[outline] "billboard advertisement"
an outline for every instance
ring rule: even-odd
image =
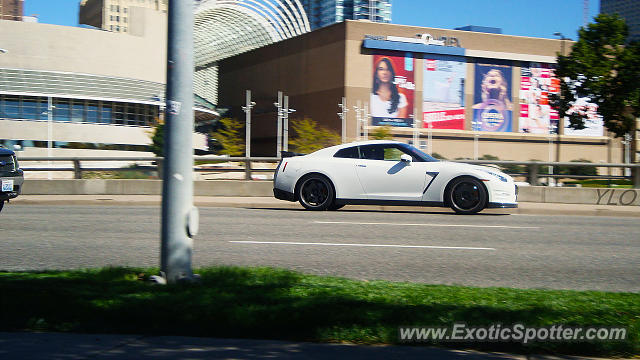
[[[569,114],[576,112],[582,113],[587,115],[587,117],[584,121],[585,128],[580,130],[576,130],[569,127],[569,121],[565,119],[564,134],[570,136],[604,136],[604,125],[602,116],[597,112],[598,108],[597,104],[590,103],[588,98],[579,98],[569,111]]]
[[[559,80],[554,75],[554,70],[551,64],[530,63],[525,64],[521,67],[520,100],[519,132],[524,133],[543,134],[556,133],[558,126],[558,113],[549,106],[549,95],[560,93],[560,87]]]
[[[411,53],[404,54],[395,52],[387,52],[374,54],[374,68],[372,74],[373,84],[370,99],[370,111],[372,118],[372,125],[377,126],[386,125],[402,127],[413,127],[414,122],[413,117],[415,84],[414,79],[414,59]]]
[[[424,59],[423,80],[423,127],[437,129],[454,129],[463,130],[465,125],[465,114],[464,91],[466,72],[466,61],[457,57],[440,55],[434,55],[430,54]]]
[[[512,87],[512,69],[511,65],[489,64],[477,63],[475,67],[475,75],[473,115],[473,119],[472,126],[474,131],[507,132],[512,132],[512,114],[513,110],[511,93]]]

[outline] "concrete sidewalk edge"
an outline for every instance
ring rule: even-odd
[[[546,215],[555,216],[560,215],[585,216],[636,217],[640,217],[640,206],[593,205],[548,203],[520,202],[518,209],[486,209],[481,214],[509,214],[532,215]],[[96,205],[141,206],[161,206],[161,196],[157,195],[23,195],[11,201],[11,204],[26,205]],[[272,197],[252,197],[196,196],[193,203],[199,207],[269,208],[292,209],[302,210],[302,206],[295,202],[290,202],[278,200]],[[434,207],[419,207],[362,205],[349,205],[339,211],[387,211],[391,212],[406,211],[432,213],[450,213],[451,209]]]

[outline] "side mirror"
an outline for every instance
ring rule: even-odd
[[[412,162],[412,157],[410,155],[406,154],[402,154],[400,158],[401,162],[403,162],[409,164]]]

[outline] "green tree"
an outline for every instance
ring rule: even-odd
[[[558,166],[556,172],[557,174],[572,175],[585,175],[594,176],[598,175],[597,168],[588,166]],[[576,162],[591,163],[591,161],[584,159],[578,159],[576,160],[572,160],[569,162]]]
[[[392,134],[392,130],[391,126],[386,125],[388,126],[384,126],[378,127],[370,133],[370,135],[373,139],[378,140],[390,140],[393,138]]]
[[[295,134],[295,138],[289,141],[289,145],[298,152],[307,154],[326,147],[338,144],[340,143],[340,136],[335,132],[318,126],[317,122],[309,118],[305,118],[300,120],[295,120],[290,123]]]
[[[222,127],[217,131],[212,133],[211,136],[219,143],[222,148],[219,152],[222,154],[232,156],[241,156],[245,154],[245,144],[244,131],[243,131],[245,124],[235,119],[229,118],[222,118],[219,120]]]
[[[152,133],[152,143],[150,146],[151,151],[155,154],[156,157],[164,157],[164,123],[159,123],[155,128]]]
[[[583,130],[587,112],[583,109],[572,108],[579,98],[589,98],[591,102],[598,105],[598,113],[603,116],[605,127],[618,137],[631,133],[635,139],[635,118],[640,116],[639,98],[640,94],[640,44],[627,44],[628,28],[624,20],[617,15],[600,14],[595,18],[595,22],[579,30],[579,39],[573,46],[570,54],[566,56],[559,54],[556,74],[561,80],[561,91],[559,95],[552,94],[550,98],[552,106],[557,109],[561,118],[568,118],[570,127]]]

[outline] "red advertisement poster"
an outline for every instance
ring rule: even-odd
[[[374,67],[372,76],[373,82],[370,100],[370,111],[372,118],[372,125],[376,126],[385,125],[403,127],[413,127],[414,122],[413,117],[415,85],[414,76],[414,57],[409,53],[405,54],[394,52],[386,52],[374,55]]]

